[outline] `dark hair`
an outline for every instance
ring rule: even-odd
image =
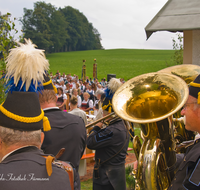
[[[59,89],[60,89],[63,95],[63,88],[61,87],[56,88]]]

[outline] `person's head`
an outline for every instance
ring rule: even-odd
[[[41,133],[41,129],[44,128],[43,124],[44,118],[44,114],[41,108],[39,103],[38,96],[35,92],[18,92],[14,91],[11,93],[9,92],[7,97],[5,101],[1,106],[0,117],[0,159],[9,152],[14,150],[23,146],[37,146],[39,149],[41,145],[41,138],[43,141],[43,133]],[[6,115],[7,111],[13,114]]]
[[[75,96],[79,95],[78,94],[78,90],[74,88],[72,90],[72,94]]]
[[[102,87],[102,85],[101,84],[97,84],[97,86],[100,90]]]
[[[70,107],[72,104],[73,107],[77,107],[78,101],[77,97],[76,96],[72,96],[70,99]]]
[[[98,89],[95,94],[98,100],[102,99],[101,98],[101,95],[104,94],[104,91],[100,89]]]
[[[69,90],[70,88],[70,86],[68,82],[66,85],[66,89]]]
[[[112,99],[114,94],[121,85],[122,85],[119,79],[115,78],[111,78],[108,84],[108,86],[106,90],[105,89],[105,94],[102,94],[101,98],[102,106],[102,110],[108,111],[110,113],[114,111],[113,108],[112,103]]]
[[[87,82],[85,82],[85,88],[88,89],[89,85],[89,83]]]
[[[62,80],[61,82],[60,80],[60,85],[63,86],[64,84],[64,80]]]
[[[60,87],[57,88],[58,92],[59,95],[63,94],[63,89]]]
[[[185,116],[185,128],[188,130],[192,131],[196,131],[200,133],[200,98],[198,95],[198,94],[200,91],[200,75],[193,81],[195,82],[190,83],[189,92],[189,96],[187,102],[186,102],[184,107],[181,112],[181,114]]]
[[[43,90],[43,92],[41,93],[39,93],[39,99],[41,107],[42,107],[42,105],[46,104],[50,104],[56,106],[56,104],[57,98],[54,90]]]
[[[77,82],[76,84],[76,89],[80,88],[79,87],[79,84]]]
[[[26,131],[16,130],[0,126],[0,160],[9,152],[18,147],[26,146],[28,145],[35,146],[39,148],[40,148],[42,143],[44,139],[44,133],[41,132],[41,130],[31,131]]]
[[[79,89],[81,88],[77,89],[79,97],[81,94],[81,89]]]
[[[92,90],[96,91],[97,88],[95,82],[94,84],[93,82],[91,86]]]
[[[41,129],[43,128],[44,132],[50,130],[51,128],[46,117],[44,117],[44,113],[40,106],[38,95],[42,91],[41,85],[43,82],[43,74],[48,70],[49,66],[48,59],[47,61],[43,50],[35,49],[36,45],[32,43],[30,39],[28,40],[25,39],[25,44],[18,43],[19,47],[11,49],[6,61],[7,63],[7,73],[5,77],[10,83],[6,84],[12,86],[12,92],[8,92],[7,96],[5,100],[0,106],[0,159],[4,155],[23,146],[40,146],[41,142]]]
[[[84,100],[87,101],[90,97],[89,93],[85,92],[84,91],[83,96]]]
[[[14,144],[19,144],[23,146],[28,145],[26,144],[34,145],[38,147],[40,147],[41,143],[41,130],[31,131],[24,131],[11,129],[1,126],[0,127],[0,138],[2,142],[3,142],[6,147],[10,146]]]
[[[43,86],[44,90],[40,93],[39,94],[39,99],[40,105],[42,109],[50,107],[56,107],[56,103],[57,99],[56,95],[58,92],[57,88],[52,84],[50,78],[45,75],[44,74]],[[61,89],[62,92],[64,90],[60,87],[58,87]]]

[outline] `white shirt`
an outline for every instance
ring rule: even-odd
[[[81,97],[78,95],[77,94],[78,104],[78,105],[76,106],[81,107],[82,101]]]
[[[67,99],[67,95],[65,94],[60,94],[62,95],[57,95],[58,99],[59,98],[63,96],[63,100]]]
[[[87,101],[83,100],[82,103],[88,103],[89,100],[89,107],[92,108],[93,108],[93,101],[88,99]]]

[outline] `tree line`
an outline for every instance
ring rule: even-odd
[[[88,50],[103,49],[101,42],[101,38],[99,33],[97,29],[93,27],[92,23],[89,23],[86,17],[82,13],[75,9],[69,6],[62,8],[57,8],[49,3],[41,2],[35,2],[34,5],[34,9],[28,9],[24,8],[24,15],[20,20],[22,24],[23,38],[30,38],[40,49],[44,49],[46,53],[59,52],[73,51],[84,50]]]

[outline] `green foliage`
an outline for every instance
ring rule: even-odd
[[[89,78],[93,78],[93,69],[94,57],[97,61],[97,78],[100,80],[105,77],[106,78],[108,74],[116,74],[116,78],[123,78],[127,80],[139,75],[146,73],[159,71],[160,70],[166,68],[165,61],[169,61],[175,50],[148,50],[126,49],[116,49],[114,50],[95,50],[67,52],[63,53],[58,53],[48,54],[47,58],[50,64],[50,70],[54,75],[58,69],[60,73],[66,72],[64,73],[68,73],[75,74],[81,77],[82,64],[83,64],[82,60],[85,59],[86,61],[86,76],[89,76]]]
[[[5,15],[0,16],[0,78],[2,77],[5,72],[6,67],[5,60],[9,52],[9,49],[13,48],[15,44],[14,40],[14,36],[12,34],[13,30],[15,34],[18,32],[15,28],[15,24],[10,18],[11,14],[9,13],[8,13]],[[0,82],[0,103],[5,99],[5,95],[3,85],[5,81],[3,80],[5,79],[1,79]]]
[[[171,64],[167,63],[167,66],[179,65],[183,64],[183,36],[179,33],[177,33],[177,42],[173,37],[172,42],[174,53],[171,59],[170,63]]]
[[[29,38],[41,49],[45,49],[46,53],[57,52],[73,51],[80,50],[87,50],[102,49],[100,41],[100,35],[96,29],[92,25],[83,14],[69,6],[62,9],[60,8],[58,9],[54,6],[49,3],[47,4],[44,2],[36,2],[34,5],[34,10],[24,8],[24,14],[21,20],[23,26],[22,26],[25,38]]]
[[[135,189],[135,179],[132,174],[133,168],[132,166],[127,166],[125,170],[126,176],[126,182],[128,186],[129,189],[131,190]]]

